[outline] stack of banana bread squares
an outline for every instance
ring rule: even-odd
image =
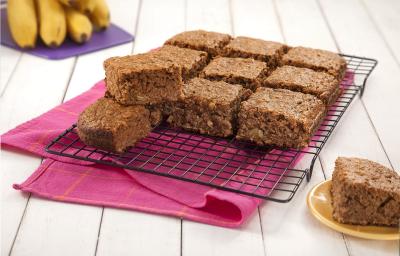
[[[180,33],[167,40],[162,48],[146,53],[129,56],[108,58],[104,63],[107,91],[104,98],[100,99],[81,113],[78,122],[78,134],[86,144],[110,151],[121,153],[149,134],[154,127],[164,120],[174,127],[212,136],[232,137],[262,145],[297,148],[306,147],[325,116],[328,106],[334,103],[340,95],[340,83],[346,71],[346,63],[343,58],[332,52],[302,47],[290,47],[281,43],[246,37],[233,38],[226,34],[199,30]]]

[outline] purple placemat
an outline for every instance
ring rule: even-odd
[[[24,52],[44,58],[56,60],[84,54],[100,50],[132,41],[134,37],[119,27],[113,24],[106,30],[101,32],[94,32],[91,39],[84,44],[78,44],[67,38],[61,46],[57,48],[49,48],[45,46],[41,40],[38,40],[36,47],[30,50],[22,50],[13,40],[7,22],[7,13],[5,8],[1,10],[1,44]]]

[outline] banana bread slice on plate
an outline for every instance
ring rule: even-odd
[[[365,159],[340,157],[336,160],[332,180],[332,190],[333,218],[337,221],[341,223],[364,225],[373,225],[398,226],[400,218],[400,176],[394,171],[380,164]]]

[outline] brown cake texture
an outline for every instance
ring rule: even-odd
[[[307,147],[312,136],[318,128],[323,119],[326,109],[322,101],[312,95],[295,92],[284,89],[273,89],[264,87],[260,87],[250,97],[247,101],[242,102],[238,116],[238,130],[236,138],[240,140],[244,140],[253,142],[259,145],[273,145],[281,147],[300,148]]]
[[[107,93],[120,103],[126,105],[149,105],[158,104],[167,101],[176,101],[182,94],[183,81],[182,80],[182,68],[177,65],[174,61],[165,58],[161,58],[156,54],[150,53],[121,57],[114,57],[107,59],[104,63],[104,67],[106,75],[106,81]]]
[[[164,43],[168,45],[173,45],[184,48],[190,48],[196,50],[204,51],[208,53],[212,56],[216,56],[219,55],[223,47],[231,41],[231,36],[227,34],[212,32],[201,30],[197,30],[193,31],[188,31],[180,33],[174,36]]]
[[[153,128],[161,124],[164,119],[163,105],[155,105],[151,106],[146,106],[150,114],[150,123]]]
[[[164,58],[173,62],[178,66],[182,67],[182,76],[184,81],[188,80],[198,75],[199,72],[207,65],[208,59],[208,55],[205,51],[200,51],[168,45],[166,45],[153,52],[154,54],[158,54],[159,57],[163,59]]]
[[[248,90],[243,89],[242,86],[229,84],[222,81],[211,81],[200,78],[194,78],[186,83],[184,87],[184,94],[183,98],[174,104],[167,120],[173,127],[178,127],[203,134],[225,137],[229,136],[233,134],[236,126],[237,113],[239,109],[239,105],[244,95],[248,94]]]
[[[260,86],[268,73],[268,68],[266,63],[252,59],[248,58],[236,58],[220,57],[216,57],[205,67],[200,75],[202,77],[211,80],[224,81],[228,83],[235,84],[241,84],[244,88],[249,89],[254,91],[256,89]]]
[[[400,216],[400,177],[398,173],[382,165],[366,159],[357,158],[339,157],[335,163],[335,167],[332,178],[332,186],[331,190],[333,209],[333,217],[336,221],[347,224],[370,225],[399,226]]]
[[[271,41],[267,41],[248,37],[239,36],[230,41],[228,45],[225,46],[222,52],[221,56],[231,57],[252,58],[257,60],[267,62],[268,67],[272,68],[276,67],[279,63],[283,54],[284,54],[288,51],[288,47],[284,44],[276,42]]]
[[[101,98],[87,108],[80,114],[77,125],[79,137],[85,144],[109,151],[120,153],[124,152],[128,147],[132,146],[141,139],[145,137],[149,134],[151,129],[150,120],[150,112],[143,106],[124,106],[117,103],[113,100],[109,98]]]
[[[282,66],[273,71],[265,80],[263,84],[264,86],[272,88],[279,88],[311,94],[322,100],[325,104],[330,105],[334,103],[340,95],[341,91],[338,80],[331,75],[323,72],[317,72],[307,68],[302,68],[291,66]]]
[[[282,65],[288,65],[313,69],[313,70],[326,72],[332,75],[340,81],[342,80],[345,74],[346,70],[346,62],[344,58],[337,54],[329,51],[317,49],[302,47],[294,47],[289,50],[287,54],[282,57]]]

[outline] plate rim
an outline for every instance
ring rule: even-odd
[[[333,183],[331,179],[320,182],[320,183],[316,184],[308,193],[306,199],[308,208],[313,216],[321,223],[338,232],[356,237],[373,240],[384,240],[388,241],[395,240],[400,240],[400,229],[398,234],[373,234],[355,230],[349,229],[339,225],[342,223],[339,223],[334,220],[330,220],[325,217],[317,210],[312,202],[311,198],[315,193],[317,189],[324,185]],[[380,226],[375,226],[378,228]],[[353,225],[356,226],[358,225]]]

